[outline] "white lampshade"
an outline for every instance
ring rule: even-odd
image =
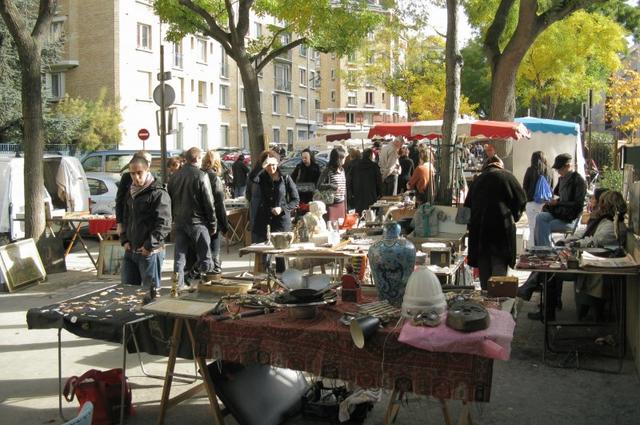
[[[441,315],[446,309],[447,305],[442,291],[441,284],[437,276],[425,266],[419,266],[411,275],[408,280],[402,304],[402,315],[405,317],[413,317],[421,313],[425,313],[433,311]]]

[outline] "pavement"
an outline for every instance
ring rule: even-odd
[[[616,374],[553,367],[563,362],[572,362],[565,356],[552,357],[549,365],[542,363],[543,332],[542,323],[526,319],[526,313],[536,310],[537,294],[530,302],[521,302],[510,360],[494,362],[492,398],[490,403],[476,404],[471,408],[475,424],[506,424],[640,425],[640,381],[630,357],[624,361],[622,373]],[[43,306],[113,284],[114,280],[96,278],[95,270],[83,250],[77,246],[67,259],[68,272],[50,275],[47,281],[12,294],[0,293],[0,424],[57,424],[62,422],[58,415],[57,380],[57,330],[27,330],[26,325],[26,312],[29,308]],[[80,338],[63,330],[63,377],[78,375],[91,368],[104,369],[119,367],[122,363],[121,345]],[[126,422],[132,425],[156,424],[163,381],[147,377],[143,374],[135,356],[129,355],[126,372],[132,385],[135,414]],[[403,402],[395,424],[444,423],[439,404],[428,398],[411,395]],[[168,412],[165,424],[208,423],[212,421],[206,397],[199,397],[180,404]],[[238,258],[237,248],[232,247],[230,253],[223,252],[223,265],[226,271],[248,270],[249,257]],[[167,358],[142,354],[147,373],[163,375]],[[383,400],[375,405],[364,424],[382,424],[389,393],[385,392]],[[615,368],[613,359],[580,358],[582,365]],[[573,314],[570,288],[566,284],[564,292],[565,310],[559,314],[568,316]],[[163,270],[163,286],[169,286],[172,253],[168,251]],[[77,412],[77,402],[68,403],[63,401],[63,413],[69,419]],[[194,373],[193,362],[180,360],[176,370],[185,373]],[[323,423],[295,417],[287,423],[301,425]],[[453,421],[457,422],[460,405],[455,402],[451,404]],[[174,383],[174,394],[188,388],[189,383]],[[97,241],[89,241],[90,248],[97,257],[98,246]],[[226,424],[237,423],[230,417],[226,417]]]

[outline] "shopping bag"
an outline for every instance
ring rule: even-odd
[[[540,175],[536,183],[534,194],[534,201],[537,203],[544,203],[552,199],[553,194],[548,180],[544,175]]]
[[[118,423],[120,418],[121,395],[123,372],[122,368],[110,369],[112,370],[103,371],[92,369],[86,372],[79,377],[73,376],[68,379],[65,385],[63,392],[66,400],[70,402],[76,397],[80,404],[79,411],[85,402],[89,401],[93,402],[94,410],[92,421],[92,425],[108,425]],[[132,396],[131,389],[125,377],[125,415],[132,413]]]

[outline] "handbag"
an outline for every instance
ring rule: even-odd
[[[79,377],[73,376],[68,379],[65,385],[63,392],[65,399],[70,402],[76,397],[80,404],[80,409],[88,401],[92,402],[94,409],[92,420],[92,425],[108,425],[120,422],[120,414],[122,387],[124,373],[122,368],[117,368],[104,371],[93,369],[89,370]],[[125,377],[125,415],[132,414],[132,394],[131,389]]]
[[[313,194],[313,200],[322,202],[326,205],[330,205],[334,203],[337,189],[335,185],[328,183],[329,179],[329,173],[327,167],[322,173],[318,181],[317,187]]]

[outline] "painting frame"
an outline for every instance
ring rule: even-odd
[[[0,247],[0,271],[9,293],[11,293],[27,285],[45,280],[47,275],[45,268],[43,264],[34,239],[30,238],[11,243]]]
[[[97,263],[97,278],[120,276],[124,253],[124,247],[122,247],[119,240],[100,240],[99,253]]]

